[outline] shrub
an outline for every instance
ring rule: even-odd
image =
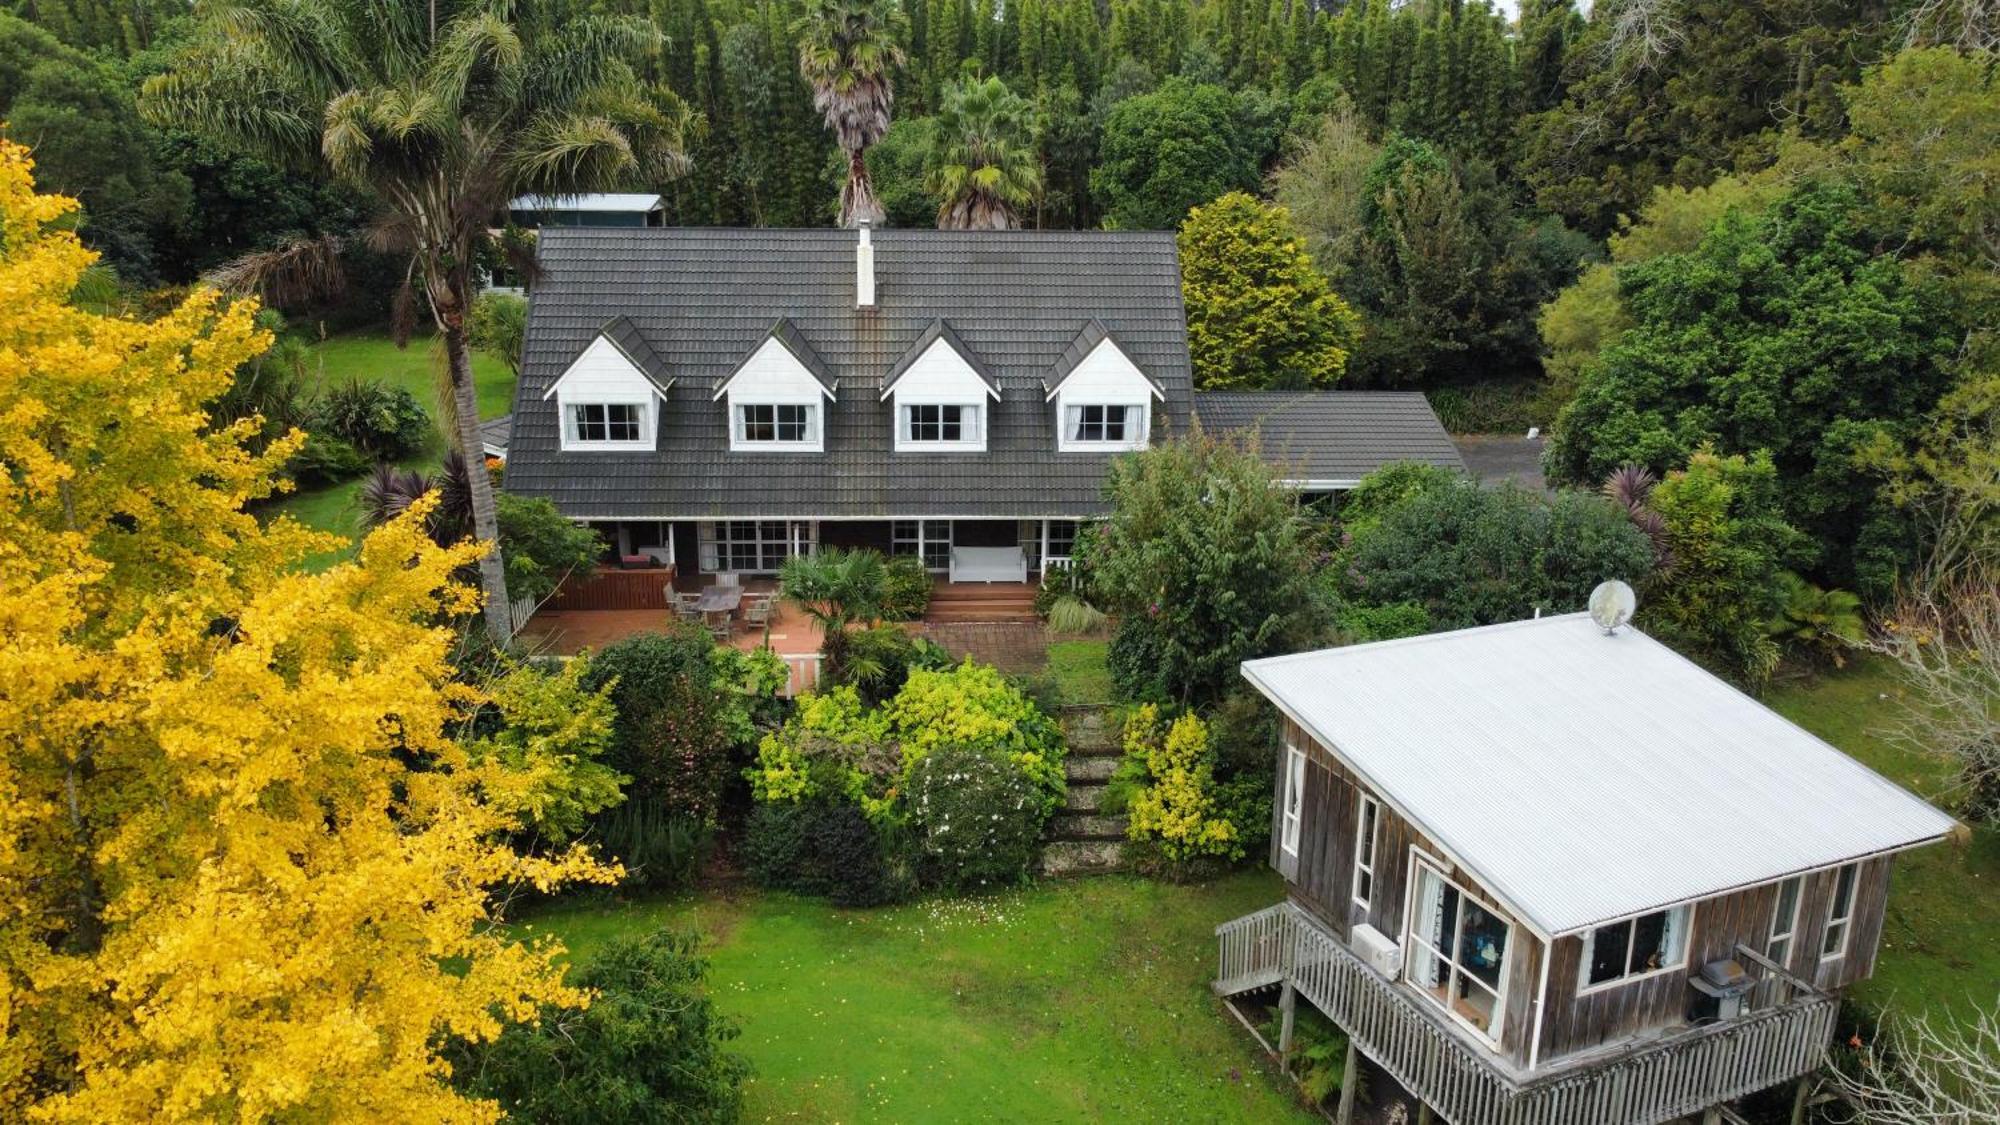
[[[632,794],[663,799],[674,811],[713,824],[723,790],[745,757],[756,728],[746,712],[750,702],[736,676],[743,668],[733,658],[718,657],[712,640],[697,627],[676,624],[666,632],[639,634],[613,644],[591,658],[583,683],[593,691],[611,684],[610,697],[617,710],[608,762],[632,778]]]
[[[739,1031],[715,1009],[702,987],[708,964],[696,955],[696,935],[657,931],[640,936],[615,938],[570,973],[569,984],[595,992],[588,1008],[544,1009],[536,1023],[512,1024],[492,1043],[461,1045],[453,1062],[457,1082],[470,1093],[498,1101],[512,1118],[552,1125],[641,1121],[734,1122],[740,1107],[740,1084],[750,1071],[747,1061],[723,1048]]]
[[[348,442],[336,436],[310,431],[300,449],[288,461],[288,471],[295,484],[302,488],[317,488],[351,479],[367,472],[371,462],[367,455]]]
[[[1144,785],[1130,796],[1128,838],[1147,846],[1173,865],[1186,865],[1209,856],[1232,862],[1246,855],[1242,833],[1218,801],[1214,756],[1207,724],[1192,713],[1182,715],[1167,726],[1154,705],[1144,705],[1127,720],[1124,745],[1128,760],[1135,759],[1143,765]]]
[[[913,556],[897,556],[890,559],[884,570],[881,610],[884,618],[891,621],[909,621],[920,620],[927,610],[933,587],[933,579],[920,558]]]
[[[327,431],[381,460],[396,461],[415,455],[427,447],[435,431],[428,412],[410,391],[379,382],[352,377],[329,387],[312,406],[309,429]]]
[[[626,873],[623,885],[658,891],[679,890],[692,884],[708,858],[713,841],[713,830],[702,818],[682,813],[657,796],[642,796],[625,802],[594,817],[592,825],[601,854],[622,864]]]
[[[906,779],[912,766],[929,753],[945,747],[960,747],[1006,758],[1038,787],[1044,816],[1059,806],[1065,790],[1064,743],[1060,727],[994,668],[969,661],[949,671],[914,669],[903,689],[883,708],[890,735],[900,743]]]
[[[893,822],[871,820],[858,806],[816,799],[804,801],[759,804],[751,813],[745,836],[745,863],[751,877],[761,886],[824,897],[841,906],[875,906],[902,900],[915,890],[917,884],[905,833]]]
[[[745,772],[758,807],[752,814],[745,858],[758,881],[857,904],[900,896],[915,884],[909,867],[913,851],[923,851],[925,878],[937,885],[954,887],[1018,879],[1026,870],[1033,844],[1063,794],[1063,745],[1060,728],[997,670],[969,663],[947,670],[915,669],[901,690],[884,705],[871,709],[852,685],[802,696],[792,719],[760,741],[755,765]],[[957,843],[974,812],[983,817],[988,854],[974,855]],[[820,823],[826,807],[863,819],[875,833],[868,846],[852,828]],[[834,852],[845,856],[842,872],[820,871],[821,858]],[[967,791],[948,794],[940,787],[959,774]],[[846,867],[868,875],[843,885]],[[928,764],[938,754],[946,755],[945,765]],[[915,829],[914,841],[903,836],[905,826]],[[949,815],[954,829],[941,832]]]
[[[1415,602],[1402,602],[1377,606],[1335,601],[1331,623],[1338,639],[1342,644],[1358,644],[1421,635],[1433,630],[1430,615],[1423,605]]]
[[[908,792],[911,817],[922,852],[926,881],[952,890],[1022,882],[1029,874],[1038,852],[1042,819],[1031,812],[1041,801],[1034,783],[1008,760],[964,747],[943,747],[921,758],[911,769]]]
[[[1196,433],[1114,461],[1107,487],[1113,512],[1090,546],[1091,587],[1104,606],[1120,615],[1112,663],[1118,683],[1141,697],[1161,697],[1196,706],[1220,698],[1236,684],[1240,662],[1307,644],[1318,629],[1313,574],[1316,562],[1311,533],[1301,514],[1296,491],[1278,484],[1275,472],[1252,451]]]
[[[482,791],[488,803],[514,816],[522,829],[559,845],[581,834],[589,817],[623,800],[622,788],[629,779],[599,760],[610,743],[614,710],[606,687],[587,691],[582,685],[584,662],[574,661],[554,673],[531,666],[518,666],[501,674],[487,690],[500,722],[496,731],[467,743],[467,754],[474,766],[483,768]]]
[[[1650,543],[1617,505],[1593,493],[1565,493],[1552,500],[1511,485],[1486,489],[1467,478],[1455,477],[1447,483],[1423,483],[1381,513],[1379,519],[1354,530],[1332,573],[1341,603],[1361,607],[1418,606],[1437,629],[1456,629],[1528,618],[1539,608],[1560,613],[1583,608],[1590,590],[1605,579],[1618,578],[1637,584],[1651,571],[1654,556]]]
[[[951,667],[951,658],[941,647],[926,638],[916,637],[894,624],[849,631],[839,665],[823,677],[830,686],[854,686],[866,702],[876,704],[896,694],[906,681],[912,668]]]
[[[561,581],[572,573],[589,574],[605,548],[599,534],[589,527],[569,520],[546,498],[527,498],[499,490],[495,495],[501,546],[510,597],[540,601],[552,595]]]
[[[516,295],[496,292],[480,294],[475,300],[467,325],[469,341],[476,347],[493,354],[507,364],[509,370],[518,376],[527,317],[527,300]]]

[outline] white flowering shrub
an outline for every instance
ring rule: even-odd
[[[937,749],[911,764],[906,805],[921,853],[926,883],[960,890],[1019,883],[1028,875],[1036,856],[1047,807],[1037,783],[1005,754],[954,746]]]

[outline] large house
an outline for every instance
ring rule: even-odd
[[[1304,492],[1339,491],[1387,461],[1413,459],[1459,467],[1458,453],[1419,394],[1195,394],[1173,234],[1161,232],[976,232],[562,227],[543,229],[508,449],[507,489],[552,500],[567,516],[596,525],[619,557],[652,556],[686,575],[714,572],[771,573],[789,556],[823,546],[864,546],[917,557],[953,581],[1030,581],[1068,557],[1080,523],[1105,514],[1105,471],[1114,457],[1194,427],[1259,431],[1262,448]]]
[[[1375,1105],[1402,1100],[1411,1120],[1471,1125],[1652,1125],[1696,1114],[1717,1122],[1727,1102],[1812,1072],[1824,1058],[1842,991],[1873,970],[1895,855],[1946,836],[1952,820],[1644,634],[1578,614],[1246,662],[1242,674],[1283,713],[1271,860],[1288,888],[1285,902],[1220,927],[1222,995],[1278,988],[1287,1013],[1302,998],[1345,1030]],[[1350,1082],[1339,1119],[1354,1114]]]

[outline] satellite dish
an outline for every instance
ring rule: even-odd
[[[1616,579],[1603,582],[1593,589],[1588,599],[1588,610],[1593,620],[1609,635],[1614,634],[1619,627],[1629,622],[1636,608],[1636,596],[1632,588],[1624,582]]]

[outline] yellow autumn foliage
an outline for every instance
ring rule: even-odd
[[[1238,860],[1244,852],[1236,826],[1224,815],[1215,798],[1210,736],[1206,723],[1193,713],[1185,713],[1164,729],[1157,707],[1147,703],[1127,719],[1124,742],[1125,754],[1144,763],[1146,784],[1131,797],[1127,833],[1132,840],[1154,843],[1169,860],[1185,861],[1206,855]]]
[[[453,1092],[438,1048],[449,1035],[487,1038],[545,1004],[580,1005],[588,998],[563,986],[553,944],[523,945],[496,931],[490,888],[614,876],[582,850],[525,860],[500,842],[511,822],[479,799],[483,775],[450,736],[473,698],[450,679],[448,614],[465,611],[476,596],[452,578],[479,548],[436,549],[410,516],[371,535],[354,561],[314,576],[295,571],[304,554],[329,544],[286,518],[262,525],[243,506],[266,495],[299,436],[250,453],[250,425],[212,427],[204,408],[269,340],[252,325],[253,305],[203,292],[151,323],[89,313],[67,302],[93,255],[60,225],[74,203],[34,193],[26,150],[0,141],[0,1119],[54,1121],[488,1121],[500,1108]]]

